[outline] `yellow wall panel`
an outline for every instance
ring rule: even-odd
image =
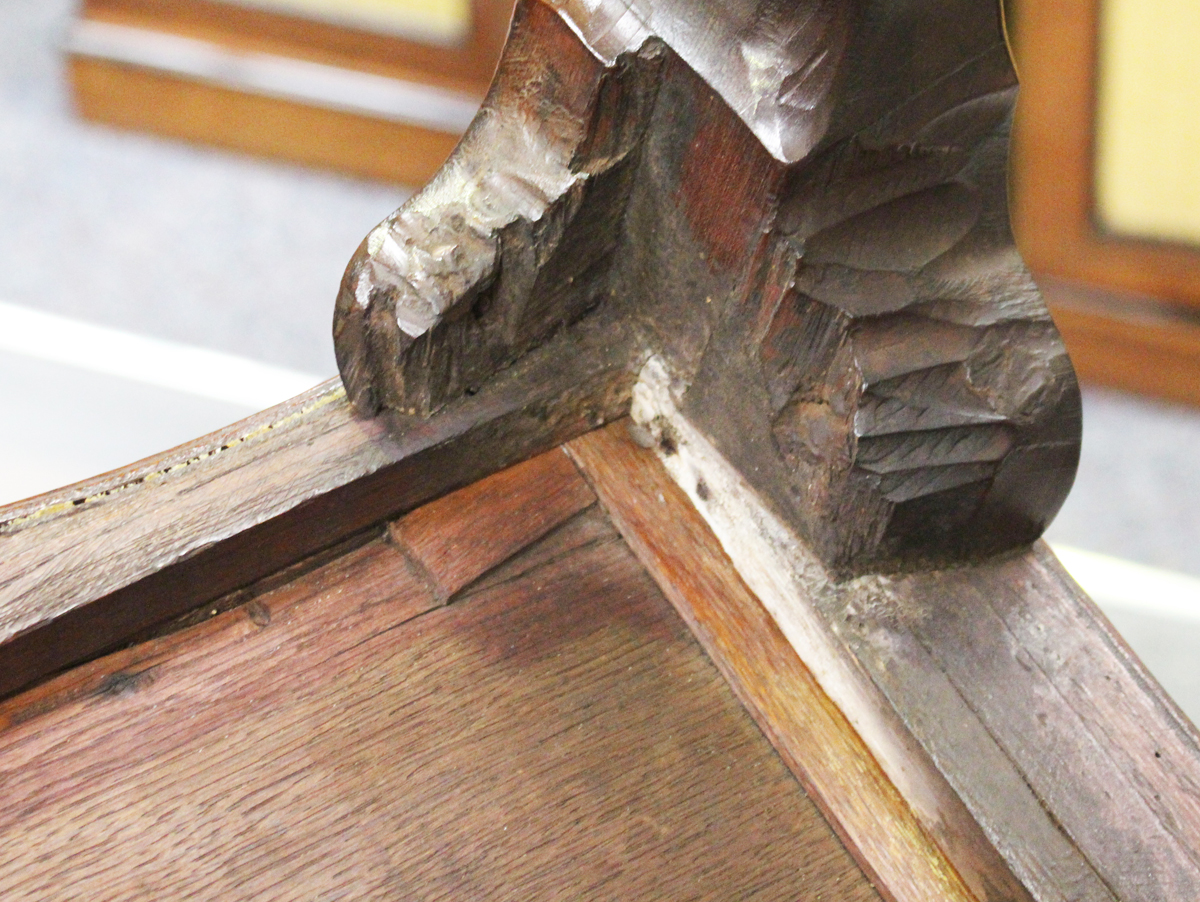
[[[1200,245],[1200,0],[1104,0],[1102,5],[1096,126],[1095,185],[1096,210],[1100,226],[1113,233]]]
[[[470,29],[471,13],[469,0],[232,0],[241,4],[275,10],[409,37],[434,43],[451,45],[464,41]]]

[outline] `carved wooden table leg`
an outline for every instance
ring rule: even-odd
[[[485,110],[434,183],[371,233],[350,265],[338,300],[335,333],[342,376],[361,415],[382,413],[399,435],[489,389],[490,380],[537,357],[594,348],[638,380],[630,397],[637,441],[654,449],[728,554],[669,549],[649,509],[657,496],[674,523],[691,522],[685,503],[641,482],[628,445],[592,435],[571,450],[628,540],[872,870],[893,899],[1190,900],[1200,894],[1197,736],[1041,547],[1028,548],[1058,510],[1074,478],[1080,435],[1079,388],[1057,332],[1013,244],[1007,215],[1006,162],[1016,85],[995,0],[726,0],[524,0]],[[792,690],[811,679],[855,729],[844,772],[804,756]],[[917,828],[873,786],[877,767],[910,805]],[[881,839],[865,809],[891,819]],[[628,386],[614,375],[604,384],[625,399]]]
[[[446,167],[431,185],[369,235],[346,273],[334,328],[343,376],[358,410],[420,416],[479,390],[489,377],[539,348],[548,353],[570,333],[607,334],[611,353],[636,367],[658,354],[680,409],[839,573],[977,558],[1032,542],[1058,509],[1073,479],[1080,430],[1078,389],[1059,337],[1013,245],[1008,223],[1005,174],[1010,116],[1016,90],[997,5],[990,0],[946,0],[902,8],[883,2],[691,2],[560,4],[531,1],[519,6],[509,44],[485,108]]]

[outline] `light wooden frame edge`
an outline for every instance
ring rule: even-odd
[[[1015,9],[1018,61],[1022,82],[1014,131],[1013,164],[1013,219],[1020,249],[1042,288],[1082,380],[1181,403],[1200,404],[1200,251],[1183,246],[1105,233],[1093,214],[1094,123],[1101,0],[1060,0],[1054,3],[1016,0]]]

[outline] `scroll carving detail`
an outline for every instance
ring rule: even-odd
[[[1057,510],[1073,480],[1080,431],[1078,387],[1058,334],[1014,246],[1007,218],[1006,167],[1015,82],[994,0],[932,0],[914,5],[871,0],[608,0],[523,0],[489,99],[453,157],[430,185],[369,235],[347,270],[334,324],[342,378],[360,412],[420,417],[475,391],[534,349],[551,349],[571,330],[587,328],[612,335],[611,353],[636,367],[654,353],[667,363],[678,407],[837,571],[909,566],[993,553],[1034,540]]]

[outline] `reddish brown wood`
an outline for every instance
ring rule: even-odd
[[[446,599],[506,559],[594,503],[595,497],[572,463],[561,450],[556,449],[501,472],[422,507],[390,526],[390,534],[429,576],[436,593]]]
[[[800,777],[885,895],[898,902],[986,899],[986,886],[1015,901],[1028,898],[987,843],[961,836],[952,838],[954,861],[922,825],[843,714],[824,692],[741,578],[692,504],[649,452],[639,450],[626,435],[624,422],[573,441],[568,446],[628,543],[696,634],[794,772]]]
[[[379,634],[441,604],[415,576],[402,553],[379,538],[276,587],[232,597],[233,607],[221,598],[199,613],[204,621],[184,631],[173,632],[69,671],[0,705],[0,722],[7,728],[68,704],[95,705],[95,699],[148,686],[164,670],[179,672],[236,656],[245,645],[258,647],[266,656],[258,668],[275,668],[280,679],[289,681],[288,670],[278,668],[286,659],[274,659],[266,650],[287,648],[286,662],[302,674],[337,652],[335,647],[324,647],[320,637],[342,633],[348,617],[354,620],[356,629]],[[332,597],[351,585],[357,601],[340,609],[313,603],[314,599]],[[64,718],[61,729],[71,730],[71,718]]]
[[[892,900],[1192,901],[1200,897],[1195,798],[1200,762],[1196,734],[1042,552],[1017,549],[1058,505],[1073,464],[1076,398],[1059,342],[1008,242],[1002,168],[1012,80],[990,2],[937,0],[912,15],[891,2],[815,3],[811,14],[762,2],[524,3],[494,98],[439,181],[369,237],[349,270],[339,306],[340,360],[361,411],[389,408],[384,420],[354,421],[333,386],[154,461],[0,514],[0,693],[124,642],[234,588],[200,627],[155,637],[10,701],[0,741],[8,808],[15,893],[73,892],[287,896],[288,879],[348,895],[584,896],[707,893],[716,898],[795,897],[796,865],[818,819],[742,715],[713,713],[715,677],[560,457],[528,465],[553,468],[565,492],[527,522],[509,522],[537,492],[498,478],[382,534],[383,522],[621,413],[635,373],[659,374],[664,404],[638,424],[668,458],[699,434],[745,487],[723,499],[685,472],[698,512],[647,456],[606,432],[578,444],[575,454],[635,549]],[[841,670],[810,667],[750,566],[764,562],[800,603]],[[723,501],[748,511],[747,531],[776,518],[777,554],[730,561],[703,522]],[[316,551],[335,559],[270,590],[254,581]],[[871,895],[853,867],[835,867],[818,891]],[[475,547],[439,548],[435,534]]]
[[[546,449],[618,414],[625,405],[632,378],[629,361],[611,355],[612,330],[601,330],[575,343],[568,359],[545,353],[533,355],[476,394],[431,419],[355,420],[336,379],[282,405],[172,451],[122,470],[0,509],[0,695],[7,694],[65,666],[119,645],[128,637],[174,617],[422,503]],[[580,383],[577,377],[580,366],[592,374]]]
[[[593,505],[555,529],[531,546],[479,578],[462,591],[456,598],[456,602],[473,594],[516,579],[561,557],[567,556],[579,549],[610,541],[614,535],[614,527],[601,505]]]
[[[788,648],[820,650],[794,629],[827,630],[834,654],[851,665],[848,672],[814,657],[822,682],[863,736],[924,827],[977,894],[1006,885],[1001,897],[1106,902],[1187,902],[1200,894],[1200,737],[1043,545],[1019,555],[957,568],[832,581],[807,553],[790,553],[759,511],[742,506],[719,471],[708,470],[692,436],[679,429],[673,447],[657,451],[677,478],[709,481],[691,497],[741,557],[731,562],[664,469],[612,427],[575,440],[569,445],[629,542],[732,679],[777,745],[807,771],[816,794],[871,861],[852,829],[864,803],[850,804],[827,785],[839,786],[803,755],[806,734],[819,733],[818,748],[840,761],[854,759],[832,752],[835,732],[797,723],[814,710],[778,672]],[[777,574],[775,554],[728,531],[764,534],[797,571]],[[768,617],[737,576],[773,593]],[[697,574],[722,572],[730,574],[720,586]],[[846,689],[864,675],[870,691]],[[880,875],[883,887],[905,886]],[[786,604],[806,610],[799,621]],[[780,588],[759,581],[764,571]],[[793,577],[800,594],[787,597]],[[730,528],[728,512],[743,515]]]
[[[548,536],[558,553],[547,556],[532,548],[512,562],[518,570],[444,608],[389,544],[377,540],[197,627],[147,642],[85,666],[0,707],[0,778],[7,802],[0,813],[0,893],[5,899],[154,898],[557,899],[872,900],[876,894],[613,529],[584,515]]]

